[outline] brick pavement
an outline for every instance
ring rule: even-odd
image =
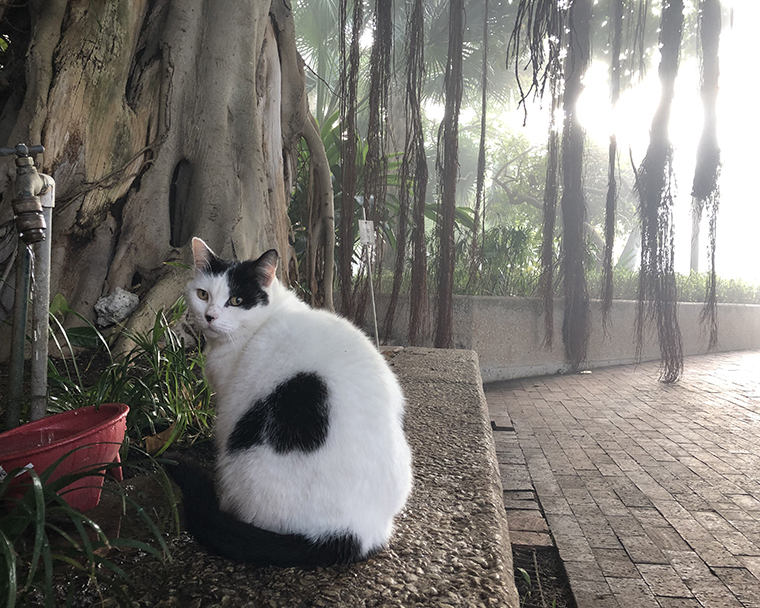
[[[551,544],[540,517],[542,512],[566,569],[578,608],[760,608],[760,350],[686,358],[683,380],[671,386],[657,382],[658,363],[614,367],[581,374],[523,379],[487,384],[485,391],[491,414],[513,544]]]

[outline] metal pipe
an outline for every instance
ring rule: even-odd
[[[377,349],[380,350],[377,315],[374,293],[372,274],[371,257],[370,249],[374,246],[375,242],[374,233],[374,226],[373,222],[368,222],[369,226],[369,233],[366,237],[364,244],[366,245],[366,258],[368,277],[370,292],[373,315],[375,340]],[[364,204],[362,204],[362,211],[363,221],[367,224],[366,212]],[[373,202],[375,196],[370,196],[370,206]]]
[[[55,202],[55,182],[50,176],[39,174],[45,183],[45,188],[40,197],[48,237],[35,245],[35,260],[33,289],[32,332],[31,389],[30,418],[33,422],[45,416],[47,412],[47,385],[49,328],[50,282],[52,228],[52,215]]]
[[[45,152],[42,146],[29,147],[25,144],[18,144],[13,148],[0,148],[0,156],[15,155],[16,177],[14,184],[14,196],[11,202],[19,235],[16,265],[16,289],[14,299],[13,324],[11,343],[8,398],[5,425],[8,430],[19,425],[21,411],[25,354],[25,347],[32,262],[32,244],[45,240],[46,225],[39,195],[47,192],[49,188],[49,178],[38,173],[31,155]]]
[[[31,254],[29,247],[19,237],[16,270],[15,295],[13,314],[13,327],[11,341],[8,399],[6,413],[5,428],[9,429],[17,427],[20,421],[24,368],[24,355],[28,307],[28,297],[30,284]]]

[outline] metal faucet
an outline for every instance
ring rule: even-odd
[[[31,246],[35,244],[35,287],[33,309],[30,418],[36,420],[46,415],[47,397],[48,320],[50,296],[50,276],[51,244],[45,235],[51,224],[54,204],[55,182],[50,176],[38,173],[31,155],[45,152],[42,145],[31,146],[21,143],[12,148],[0,148],[0,156],[15,155],[16,175],[14,186],[14,197],[11,202],[20,239],[16,264],[16,278],[10,360],[8,401],[6,411],[5,427],[9,429],[18,426],[20,419],[24,361],[24,353],[32,269],[32,257]]]
[[[45,194],[51,186],[49,177],[38,173],[31,155],[45,152],[42,145],[29,147],[25,144],[21,143],[12,148],[0,148],[0,156],[16,155],[15,162],[16,166],[15,195],[12,200],[12,204],[17,227],[20,237],[24,243],[28,245],[39,242],[45,239],[46,224],[44,219],[40,195]]]

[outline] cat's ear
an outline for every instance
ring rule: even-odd
[[[263,286],[267,287],[274,281],[279,255],[275,249],[271,249],[260,256],[255,262],[257,278]]]
[[[214,253],[206,244],[203,240],[197,237],[193,237],[192,242],[192,248],[195,270],[199,271],[203,270],[211,265],[211,260],[216,257]]]

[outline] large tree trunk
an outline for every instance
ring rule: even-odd
[[[562,139],[562,166],[563,192],[561,202],[563,224],[562,241],[562,264],[564,295],[563,341],[566,359],[572,371],[578,371],[586,361],[590,326],[590,308],[585,271],[587,252],[584,231],[586,216],[586,206],[583,190],[584,133],[577,114],[577,102],[583,87],[582,80],[590,60],[590,25],[592,9],[591,0],[574,0],[569,13],[569,46],[565,66],[565,80],[564,103],[565,115]]]
[[[453,344],[452,326],[453,322],[453,289],[455,262],[454,224],[456,207],[456,186],[459,172],[458,155],[458,127],[463,85],[462,76],[462,56],[465,15],[465,8],[463,0],[451,0],[450,4],[448,57],[445,80],[445,114],[439,130],[439,157],[436,162],[439,175],[440,207],[439,221],[440,265],[439,271],[434,346],[438,348],[451,348]]]
[[[32,25],[26,69],[25,98],[19,109],[6,102],[0,122],[0,140],[4,143],[43,143],[46,149],[42,169],[57,181],[57,203],[53,223],[52,293],[62,292],[76,311],[91,316],[94,302],[118,286],[140,294],[143,315],[171,303],[181,292],[188,272],[165,262],[189,261],[188,241],[198,234],[223,256],[245,258],[275,247],[282,257],[281,273],[286,282],[295,262],[289,243],[290,227],[286,213],[291,184],[291,158],[306,116],[304,81],[297,62],[292,17],[286,1],[194,0],[125,0],[103,3],[76,0],[29,2]],[[0,221],[10,216],[10,204],[0,209]]]

